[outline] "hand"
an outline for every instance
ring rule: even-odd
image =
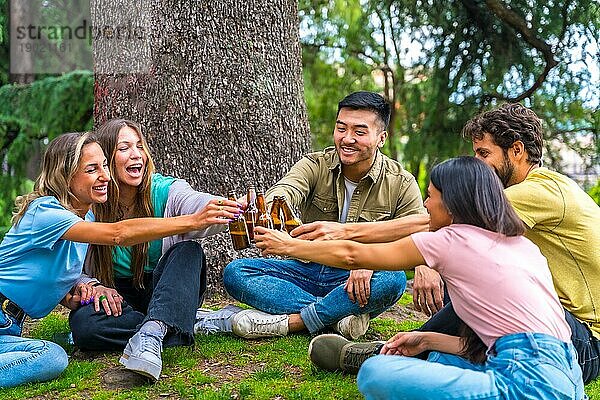
[[[424,313],[429,316],[433,315],[443,308],[444,283],[439,273],[426,266],[416,266],[415,271],[413,285],[413,303],[416,310]]]
[[[245,195],[243,196],[238,198],[237,201],[239,207],[244,211],[245,211],[248,205],[247,200],[247,196]]]
[[[78,309],[81,305],[88,304],[95,299],[95,288],[89,283],[78,283],[69,291],[61,301],[64,306],[72,310]]]
[[[94,307],[96,312],[100,312],[100,307],[101,305],[107,315],[112,315],[116,317],[120,316],[122,313],[122,307],[123,297],[114,289],[106,287],[102,285],[95,286],[96,292],[94,300]],[[101,302],[100,300],[101,296],[105,296]]]
[[[344,239],[345,237],[343,224],[336,222],[321,221],[304,224],[289,232],[292,237],[304,240],[329,240]]]
[[[426,332],[411,331],[413,332],[402,332],[398,333],[384,344],[379,354],[390,355],[394,355],[413,356],[428,350],[425,339],[428,333]]]
[[[351,271],[349,277],[344,286],[344,289],[347,293],[350,300],[354,303],[358,301],[359,307],[363,307],[367,304],[370,297],[370,281],[373,274],[373,270],[360,269]]]
[[[289,247],[289,243],[292,239],[287,233],[257,226],[254,229],[254,238],[256,243],[256,247],[260,249],[263,255],[278,255],[285,256]]]
[[[241,205],[234,201],[223,199],[213,199],[202,209],[194,214],[196,217],[197,230],[203,229],[215,224],[228,224],[233,219],[238,217],[243,211]]]

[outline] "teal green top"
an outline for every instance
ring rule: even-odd
[[[151,199],[154,213],[154,217],[163,217],[168,197],[170,186],[176,179],[172,177],[166,177],[157,173],[152,175],[151,188]],[[113,267],[115,278],[132,278],[131,265],[131,260],[132,256],[131,247],[123,247],[119,246],[114,248],[113,257]],[[158,261],[162,254],[162,240],[161,239],[150,242],[148,254],[148,262],[144,268],[145,272],[152,272],[156,266]]]

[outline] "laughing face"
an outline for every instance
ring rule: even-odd
[[[84,146],[82,150],[78,168],[72,178],[69,186],[76,199],[73,203],[78,215],[83,217],[90,208],[92,204],[107,202],[108,184],[110,177],[106,158],[100,146],[96,143],[91,143]]]
[[[135,130],[128,126],[125,126],[120,129],[114,155],[115,169],[115,173],[117,182],[120,187],[126,186],[132,188],[137,188],[142,182],[148,158],[142,141],[140,136]]]
[[[378,148],[384,145],[387,133],[384,128],[383,124],[375,112],[368,110],[360,109],[356,110],[348,108],[342,108],[337,116],[336,127],[334,131],[334,141],[340,160],[344,174],[347,178],[356,181],[360,180],[369,170],[376,156]]]

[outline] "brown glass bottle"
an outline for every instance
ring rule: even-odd
[[[278,196],[274,196],[270,214],[273,222],[273,228],[276,230],[282,230],[283,228],[282,220],[281,216],[280,197]]]
[[[286,200],[285,196],[280,196],[280,206],[283,212],[284,218],[284,222],[285,230],[289,233],[298,226],[302,225],[302,221],[298,218],[288,204]]]
[[[249,238],[252,243],[254,243],[254,227],[256,223],[258,215],[258,211],[256,201],[256,188],[251,184],[248,188],[247,199],[247,207],[244,215]]]
[[[256,226],[261,226],[269,229],[273,229],[273,221],[270,215],[267,211],[266,206],[264,195],[262,192],[258,192],[257,196],[257,200],[258,214],[256,222]]]
[[[232,242],[234,249],[238,251],[250,247],[250,241],[248,233],[244,216],[240,214],[237,218],[233,219],[229,224],[229,229]],[[235,192],[231,191],[228,194],[229,200],[236,201],[236,197]]]

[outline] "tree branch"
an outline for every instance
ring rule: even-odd
[[[484,100],[488,100],[492,98],[497,98],[513,102],[517,102],[529,97],[541,86],[546,79],[549,71],[559,63],[554,59],[554,54],[550,46],[545,42],[537,37],[533,31],[528,28],[526,22],[518,14],[504,6],[500,0],[486,0],[486,4],[491,11],[502,21],[517,32],[521,34],[523,40],[541,53],[546,63],[545,67],[532,86],[524,92],[517,96],[512,98],[508,98],[500,94],[496,93],[488,94],[484,95]]]

